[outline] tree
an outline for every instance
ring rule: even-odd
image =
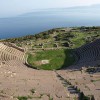
[[[84,100],[84,93],[82,92],[80,92],[79,100]]]

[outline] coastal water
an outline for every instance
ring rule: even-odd
[[[35,12],[19,16],[15,17],[7,18],[0,18],[0,39],[10,38],[24,36],[24,35],[35,34],[49,29],[61,27],[68,27],[85,26],[100,26],[100,14],[96,13],[96,14],[90,12],[90,13],[83,12],[85,13],[78,12],[69,11],[71,12],[69,12],[65,10],[65,11],[61,12],[63,11],[52,11],[54,12],[49,11]]]

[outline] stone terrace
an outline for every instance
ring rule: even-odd
[[[72,85],[76,87],[87,96],[90,95],[94,95],[95,99],[95,100],[99,100],[100,98],[100,73],[90,74],[87,73],[83,71],[79,71],[67,70],[60,70],[62,71],[58,71],[56,72],[66,80],[70,82]]]
[[[0,100],[19,100],[17,99],[18,95],[20,97],[24,96],[25,97],[29,97],[33,98],[30,100],[49,100],[53,98],[53,100],[72,100],[73,97],[70,98],[69,96],[69,92],[65,90],[67,89],[62,85],[62,84],[60,80],[58,79],[56,74],[55,71],[49,71],[37,70],[29,68],[28,67],[24,65],[24,53],[20,51],[19,50],[12,47],[7,46],[2,43],[0,43],[0,63],[1,61],[0,68]]]

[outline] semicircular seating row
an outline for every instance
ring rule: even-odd
[[[94,42],[84,45],[79,48],[76,49],[75,52],[78,58],[77,64],[79,64],[89,62],[96,61],[100,60],[100,39],[95,40]]]
[[[24,61],[25,60],[24,57],[24,52],[22,52],[12,47],[10,47],[6,45],[5,45],[2,43],[0,43],[0,61],[6,61],[13,60],[17,60]]]

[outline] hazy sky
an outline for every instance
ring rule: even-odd
[[[33,10],[33,9],[37,9],[52,8],[61,8],[65,7],[78,6],[82,6],[96,4],[100,4],[100,0],[0,0],[0,17],[4,17],[13,16],[20,14],[29,12]]]

